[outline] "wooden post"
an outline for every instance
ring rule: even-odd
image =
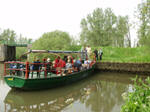
[[[27,60],[26,65],[26,73],[25,71],[26,75],[25,73],[25,78],[26,80],[29,76],[28,77],[29,67],[29,62]]]

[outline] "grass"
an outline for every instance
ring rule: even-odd
[[[106,62],[141,62],[139,63],[146,62],[150,62],[150,54],[149,49],[145,47],[129,48],[125,48],[109,47],[101,47],[103,51],[103,60],[101,61]],[[101,48],[99,47],[93,47],[92,50]]]

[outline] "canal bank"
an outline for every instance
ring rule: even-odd
[[[100,71],[110,71],[121,72],[136,73],[140,73],[149,74],[150,76],[150,63],[127,63],[113,62],[97,62],[96,65],[96,69]]]

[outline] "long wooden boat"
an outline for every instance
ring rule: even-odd
[[[74,85],[67,86],[57,89],[43,91],[35,92],[26,92],[10,90],[4,100],[6,109],[5,111],[11,111],[15,110],[19,112],[22,111],[43,111],[43,110],[51,112],[52,111],[58,112],[61,111],[69,105],[76,101],[78,101],[85,98],[82,97],[85,97],[91,93],[92,91],[96,91],[96,87],[95,83],[96,82],[91,79],[89,79],[90,81],[83,80],[82,82],[77,83],[77,85],[74,84]]]
[[[66,85],[74,82],[85,78],[90,75],[91,75],[94,70],[95,66],[95,61],[88,69],[84,69],[80,71],[76,72],[72,72],[71,74],[63,75],[57,75],[53,73],[49,73],[45,75],[45,71],[41,71],[41,77],[30,77],[31,74],[29,72],[29,62],[24,63],[22,62],[14,62],[18,64],[23,64],[25,65],[25,69],[15,69],[15,71],[19,72],[24,73],[24,75],[18,76],[19,75],[14,75],[10,74],[10,71],[13,71],[14,69],[9,68],[8,69],[7,64],[15,63],[13,62],[5,62],[4,67],[4,78],[7,84],[12,88],[20,89],[25,90],[34,90],[45,89],[57,87],[64,85]],[[43,50],[40,52],[45,53],[64,53],[66,52],[62,51],[45,51]],[[66,51],[67,53],[71,53],[70,51]],[[37,51],[31,51],[35,53],[36,52],[37,54]],[[81,53],[79,52],[72,52],[75,53]]]

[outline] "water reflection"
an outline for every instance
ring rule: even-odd
[[[65,87],[54,89],[46,91],[41,91],[27,92],[10,90],[4,101],[5,105],[5,111],[18,111],[16,112],[23,111],[27,112],[31,111],[35,111],[58,112],[62,111],[63,112],[120,112],[120,110],[121,106],[124,102],[121,96],[121,94],[125,92],[125,91],[129,91],[129,87],[131,83],[130,77],[135,77],[135,75],[120,74],[112,73],[99,73],[95,75],[79,82]]]

